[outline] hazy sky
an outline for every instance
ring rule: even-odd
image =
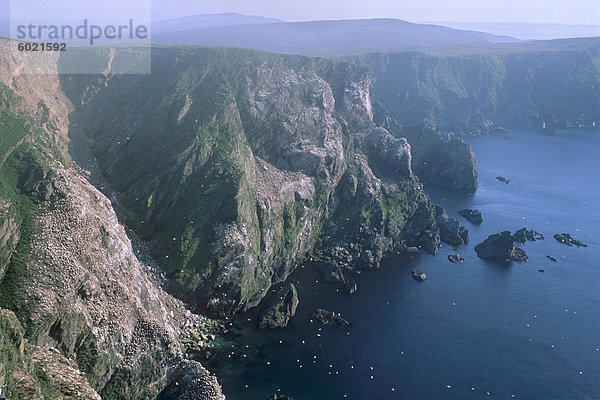
[[[145,13],[151,1],[153,18],[158,19],[197,14],[233,12],[279,18],[288,21],[297,21],[319,19],[340,19],[386,17],[398,18],[416,22],[451,21],[464,22],[506,22],[553,23],[591,25],[600,25],[600,0],[93,0],[92,0],[12,0],[24,13],[43,15],[53,18],[72,16],[80,17],[82,13],[91,18],[107,18],[116,16],[112,10],[119,9],[119,14],[130,14],[135,16]],[[6,4],[11,0],[0,0],[0,13]]]
[[[173,0],[166,2],[154,0],[153,5],[154,18],[200,13],[234,12],[279,18],[289,21],[320,19],[336,19],[390,17],[417,22],[432,21],[553,23],[591,25],[600,24],[600,0],[342,0]]]

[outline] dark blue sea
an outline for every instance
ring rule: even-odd
[[[229,400],[261,399],[278,392],[300,400],[358,399],[600,399],[600,149],[600,135],[596,132],[560,132],[553,137],[532,132],[509,130],[512,140],[497,136],[469,138],[479,163],[480,185],[476,195],[468,196],[432,188],[427,189],[430,196],[469,229],[471,242],[457,249],[466,262],[453,265],[446,256],[456,251],[444,244],[437,256],[422,254],[411,259],[389,258],[379,270],[362,274],[357,278],[359,289],[353,296],[338,292],[335,285],[317,282],[307,267],[295,278],[305,282],[299,287],[300,307],[289,328],[273,331],[248,330],[242,342],[231,349],[232,358],[222,362],[216,370]],[[526,243],[523,247],[529,256],[527,263],[504,264],[485,261],[477,257],[473,247],[491,234],[506,230],[515,231],[524,227],[542,232],[546,240]],[[321,328],[309,322],[309,315],[317,306],[339,312],[352,323],[349,328]],[[484,220],[478,227],[458,216],[457,210],[474,207],[482,212]],[[569,247],[554,240],[554,233],[568,233],[590,245],[586,248]],[[430,280],[418,283],[409,274],[414,267],[426,273]],[[495,180],[496,175],[510,179],[509,185]],[[547,259],[547,254],[556,257],[557,263]]]

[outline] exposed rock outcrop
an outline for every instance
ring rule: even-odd
[[[480,258],[486,258],[510,261],[525,262],[527,258],[525,251],[518,247],[514,247],[514,236],[508,231],[504,231],[500,233],[491,235],[483,242],[475,246],[475,250]]]
[[[411,147],[411,159],[412,169],[422,182],[434,185],[458,190],[469,193],[475,193],[478,187],[478,171],[477,162],[474,154],[471,145],[452,134],[438,132],[420,125],[409,127],[403,127],[390,117],[386,108],[380,102],[374,101],[375,120],[397,137],[405,137]]]
[[[266,297],[263,303],[264,308],[259,315],[259,324],[260,328],[282,328],[287,326],[289,321],[295,314],[299,301],[297,291],[295,285],[288,283],[278,288],[273,286],[271,294]]]
[[[317,309],[312,315],[312,319],[323,325],[328,326],[341,327],[348,326],[350,323],[346,319],[342,318],[341,314],[323,309]]]
[[[467,229],[463,227],[460,222],[448,216],[444,209],[440,206],[436,204],[436,222],[440,232],[440,239],[443,241],[452,245],[458,245],[467,243],[469,239],[469,234]]]
[[[462,216],[470,222],[476,224],[482,223],[482,221],[483,221],[481,212],[478,210],[469,209],[459,210],[459,214]]]
[[[344,289],[348,294],[353,294],[358,290],[358,286],[356,282],[350,279],[348,279],[342,270],[342,268],[332,261],[325,261],[323,262],[318,262],[316,266],[319,272],[320,278],[322,281],[330,283],[340,283]],[[353,262],[353,258],[347,250],[342,247],[338,247],[341,253],[345,253],[347,257],[343,257],[339,252],[335,257],[341,260],[346,268],[354,268],[349,265]]]
[[[219,385],[215,376],[211,374],[196,361],[188,360],[181,360],[172,371],[169,375],[170,384],[158,395],[157,400],[169,400],[173,399],[186,400],[225,400],[225,396],[221,392]]]
[[[565,244],[569,246],[585,247],[589,246],[588,245],[582,242],[571,237],[571,235],[567,233],[562,233],[564,234],[555,234],[553,237],[559,242]]]
[[[266,398],[265,400],[293,400],[293,398],[288,396],[284,395],[273,394],[272,396]]]
[[[107,199],[84,178],[65,151],[68,146],[68,113],[73,107],[60,90],[58,75],[18,75],[19,68],[36,68],[41,66],[18,64],[29,62],[14,56],[17,52],[2,51],[0,55],[0,64],[11,68],[0,68],[0,111],[2,115],[0,134],[9,151],[0,155],[0,271],[0,385],[7,384],[3,391],[9,398],[38,399],[44,398],[111,399],[155,398],[172,380],[171,375],[185,363],[180,339],[204,319],[186,310],[183,303],[167,294],[162,287],[164,281],[154,263],[143,264],[135,255],[130,240]],[[216,378],[210,377],[209,388],[195,386],[197,398],[223,399]],[[45,71],[56,59],[48,53],[44,66]],[[198,363],[196,371],[211,376]]]
[[[472,194],[478,189],[478,171],[477,162],[471,146],[459,138],[452,136],[446,136],[430,131],[424,130],[420,137],[417,133],[409,135],[408,139],[414,149],[413,164],[413,169],[416,175],[424,182],[447,188],[456,189]]]
[[[448,255],[448,260],[454,263],[460,262],[464,262],[464,257],[458,254],[450,254],[452,255]]]
[[[529,230],[529,232],[526,228],[522,228],[514,233],[514,238],[516,243],[517,242],[523,244],[527,241],[531,241],[544,240],[544,236],[540,233],[535,230]]]
[[[416,270],[412,270],[411,272],[412,278],[418,281],[424,281],[428,279],[428,276],[424,273],[420,271]]]
[[[20,223],[15,220],[9,213],[10,207],[10,203],[0,198],[0,281],[1,281],[10,262],[11,257],[20,239]]]

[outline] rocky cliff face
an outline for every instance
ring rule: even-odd
[[[221,317],[256,306],[272,285],[284,281],[294,267],[311,253],[328,257],[334,243],[342,243],[358,266],[375,267],[385,253],[416,245],[436,253],[440,238],[436,208],[426,196],[412,172],[410,144],[375,123],[368,70],[354,65],[301,57],[269,55],[252,51],[223,49],[159,49],[153,53],[153,75],[133,77],[108,74],[98,77],[63,76],[63,87],[78,108],[71,115],[73,152],[90,152],[99,163],[91,167],[109,186],[129,225],[152,245],[153,255],[168,272],[172,290],[197,310],[206,310]]]
[[[501,127],[514,127],[540,130],[580,127],[591,128],[600,126],[600,94],[598,83],[600,79],[600,44],[596,37],[575,42],[568,48],[561,48],[558,41],[554,50],[548,43],[536,50],[534,42],[524,52],[518,48],[490,51],[483,49],[470,53],[466,50],[436,55],[416,53],[378,54],[353,57],[349,60],[371,67],[374,75],[374,93],[387,107],[391,115],[403,125],[415,125],[423,123],[430,128],[462,134],[474,134],[502,132]]]
[[[223,399],[218,383],[200,364],[185,357],[181,339],[204,328],[205,318],[187,310],[182,300],[195,310],[222,317],[257,306],[273,286],[277,288],[308,255],[358,268],[375,268],[385,254],[416,246],[435,254],[442,240],[457,244],[469,239],[465,229],[429,200],[413,172],[411,146],[401,135],[376,122],[367,69],[346,63],[229,49],[172,49],[157,49],[153,55],[153,75],[118,75],[118,65],[131,59],[129,50],[94,53],[95,60],[107,63],[103,73],[96,76],[58,76],[62,63],[78,62],[83,55],[71,51],[59,60],[49,57],[41,61],[58,69],[50,76],[8,74],[21,68],[35,68],[28,59],[0,57],[0,63],[7,67],[0,76],[0,296],[0,384],[6,384],[9,396],[27,399],[58,398],[97,399],[177,398]],[[269,320],[282,326],[298,302],[291,287],[284,309],[274,308]],[[154,259],[135,245],[138,236],[146,241]]]
[[[20,68],[36,68],[28,60],[11,58],[8,51],[0,53],[2,68],[0,88],[0,216],[0,377],[1,392],[12,399],[119,399],[154,398],[173,382],[181,381],[178,394],[187,398],[223,399],[215,378],[195,362],[184,359],[180,339],[202,322],[202,317],[191,314],[182,303],[165,293],[155,267],[138,260],[123,226],[119,223],[109,200],[88,182],[64,151],[67,147],[68,115],[71,104],[58,88],[58,75],[20,75]],[[57,61],[50,56],[45,61],[51,65]],[[10,44],[1,41],[3,48]]]
[[[411,144],[412,164],[412,169],[422,182],[474,194],[478,187],[478,170],[477,161],[470,145],[454,134],[439,132],[426,127],[422,124],[408,127],[401,127],[397,121],[389,117],[386,107],[377,101],[376,106],[376,120],[384,126],[396,137],[404,137]]]

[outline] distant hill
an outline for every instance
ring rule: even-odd
[[[593,37],[600,36],[600,25],[576,25],[554,24],[534,24],[512,23],[478,23],[472,22],[468,23],[460,22],[438,22],[437,24],[457,29],[481,31],[497,35],[506,35],[525,40],[550,40],[564,38],[574,38]]]
[[[395,19],[367,19],[361,20],[318,21],[285,23],[267,23],[223,26],[184,30],[153,30],[153,40],[154,44],[239,47],[256,49],[280,53],[324,56],[361,54],[369,52],[418,51],[455,46],[465,46],[495,43],[514,43],[520,40],[505,36],[497,36],[480,32],[458,30],[442,26],[417,24]]]
[[[153,34],[184,31],[240,25],[280,23],[285,21],[278,19],[256,16],[251,16],[234,13],[225,13],[221,14],[209,14],[197,15],[161,20],[153,21],[152,26]]]

